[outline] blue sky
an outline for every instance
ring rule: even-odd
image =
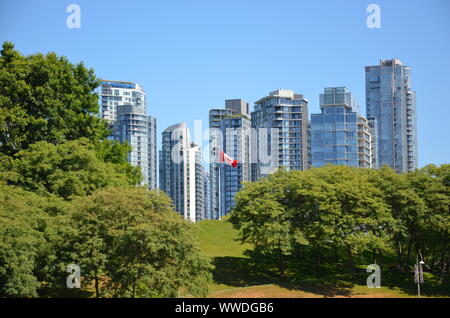
[[[143,86],[148,96],[148,113],[156,117],[159,133],[168,126],[185,120],[192,127],[195,119],[203,120],[206,129],[209,108],[223,107],[225,99],[242,98],[251,103],[278,88],[292,89],[304,95],[310,102],[310,113],[319,112],[318,96],[327,86],[346,86],[356,97],[364,114],[365,110],[364,66],[378,64],[380,59],[396,57],[412,68],[413,86],[417,93],[419,152],[419,165],[450,163],[450,105],[446,94],[450,89],[450,0],[415,1],[411,0],[316,0],[312,1],[260,0],[157,1],[53,0],[0,0],[0,42],[7,40],[14,42],[18,50],[25,54],[53,51],[66,56],[73,62],[84,61],[87,66],[95,69],[97,76],[108,79],[138,82]],[[81,29],[68,29],[66,7],[73,2],[81,7]],[[368,29],[366,8],[373,2],[381,7],[381,29]]]

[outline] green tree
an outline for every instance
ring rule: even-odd
[[[367,170],[338,166],[327,166],[303,171],[288,172],[281,170],[258,182],[246,184],[236,197],[236,205],[231,214],[230,220],[240,231],[241,240],[260,246],[266,250],[279,251],[280,255],[288,255],[298,240],[300,232],[315,249],[316,269],[320,268],[321,249],[326,248],[343,249],[348,255],[353,270],[353,256],[367,250],[379,253],[389,250],[393,229],[396,223],[391,214],[388,206],[383,200],[382,192],[369,182]]]
[[[139,188],[113,188],[109,187],[96,192],[90,196],[72,201],[73,211],[68,221],[70,225],[62,235],[64,244],[60,247],[61,269],[71,263],[78,264],[81,268],[81,273],[84,278],[82,282],[84,286],[94,286],[96,297],[110,296],[119,297],[175,297],[179,288],[184,287],[194,295],[206,295],[211,277],[211,265],[209,259],[201,254],[196,240],[193,226],[179,216],[172,208],[170,199],[164,194]]]
[[[45,226],[46,218],[42,207],[44,201],[34,194],[0,183],[0,297],[26,297],[37,296],[37,290],[41,286],[35,274],[36,264],[40,251],[45,244],[45,240],[40,229]]]
[[[286,186],[290,186],[288,181],[289,175],[284,171],[278,172],[261,181],[253,183],[246,183],[243,188],[236,196],[236,205],[230,215],[229,221],[240,231],[240,238],[242,242],[247,242],[252,244],[260,251],[267,254],[274,254],[277,258],[281,275],[285,275],[285,257],[291,254],[295,238],[296,233],[291,224],[291,216],[288,209],[287,200],[288,191],[286,191]]]
[[[299,226],[307,239],[318,250],[322,247],[341,249],[347,253],[352,270],[353,268],[353,256],[364,251],[375,251],[379,253],[389,250],[389,245],[393,229],[396,223],[382,197],[382,193],[368,181],[366,169],[353,168],[342,166],[330,166],[319,168],[314,168],[304,172],[296,172],[300,181],[297,185],[296,212],[296,218],[299,222]]]
[[[419,194],[411,185],[406,174],[398,174],[392,169],[388,167],[384,167],[378,170],[372,170],[368,171],[369,177],[369,181],[382,192],[383,200],[388,206],[392,215],[396,220],[397,224],[393,232],[394,238],[392,244],[397,252],[398,262],[401,266],[411,263],[411,257],[416,240],[421,230],[424,217],[425,217],[426,207],[424,200]]]
[[[88,195],[97,189],[108,186],[131,186],[139,183],[142,177],[138,169],[119,159],[124,155],[118,150],[119,154],[109,159],[110,163],[103,160],[108,150],[102,150],[103,152],[96,152],[96,148],[86,139],[63,142],[57,146],[44,141],[30,145],[28,149],[22,150],[16,154],[12,160],[6,160],[0,169],[2,179],[13,185],[19,186],[27,190],[43,195],[55,194],[65,199],[70,199],[76,196]],[[108,149],[120,148],[113,145]]]
[[[23,56],[15,50],[13,44],[9,42],[4,42],[0,54],[0,152],[7,155],[11,156],[38,141],[45,141],[56,144],[85,137],[94,142],[104,139],[108,134],[107,124],[97,116],[98,110],[98,96],[94,91],[100,83],[92,69],[87,69],[82,63],[76,64],[71,64],[66,57],[58,57],[54,52],[46,55],[38,54]]]
[[[450,164],[438,166],[433,165],[429,165],[417,171],[406,176],[409,186],[416,191],[425,204],[421,214],[413,240],[416,253],[422,253],[427,260],[426,262],[434,268],[438,261],[441,265],[441,282],[446,267],[450,261],[450,168]]]

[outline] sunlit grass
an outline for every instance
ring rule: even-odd
[[[272,298],[353,297],[376,298],[394,298],[417,297],[417,287],[414,283],[412,273],[401,273],[385,271],[382,268],[381,288],[368,288],[365,284],[368,274],[365,270],[365,266],[360,264],[353,279],[344,261],[323,264],[320,273],[316,273],[312,267],[311,250],[303,238],[304,248],[292,257],[285,277],[280,276],[274,262],[260,255],[253,253],[253,246],[249,244],[241,244],[238,239],[238,233],[228,221],[206,220],[196,224],[202,251],[212,258],[216,268],[214,274],[214,282],[210,287],[209,297],[240,298]],[[422,287],[422,297],[450,297],[450,287],[438,283],[437,275],[425,273],[425,283]]]

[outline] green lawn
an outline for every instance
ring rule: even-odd
[[[198,228],[198,234],[200,241],[201,247],[204,253],[211,257],[244,257],[244,251],[253,247],[249,244],[242,245],[237,239],[237,231],[233,229],[231,223],[223,221],[213,220],[205,220],[195,224]]]
[[[215,266],[214,277],[214,282],[211,287],[209,297],[241,298],[256,298],[265,297],[269,298],[284,297],[302,298],[307,297],[416,297],[416,287],[413,283],[411,273],[394,273],[382,270],[381,283],[382,287],[369,289],[365,284],[368,275],[364,269],[364,265],[360,265],[355,276],[352,278],[343,262],[336,265],[323,265],[320,273],[316,273],[311,267],[312,261],[311,251],[307,245],[299,252],[296,259],[293,257],[286,275],[282,278],[279,274],[274,261],[255,252],[250,244],[240,244],[237,231],[233,229],[231,224],[227,221],[207,220],[196,224],[202,251],[212,258]],[[443,284],[437,284],[436,276],[426,273],[425,283],[422,287],[422,293],[424,297],[450,297],[450,286]]]

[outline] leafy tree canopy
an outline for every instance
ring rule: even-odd
[[[26,149],[16,153],[12,159],[3,161],[3,165],[0,165],[0,178],[11,184],[42,195],[54,194],[65,199],[70,199],[74,197],[87,195],[100,188],[108,186],[131,186],[139,183],[142,178],[138,168],[130,166],[127,162],[121,160],[124,155],[122,147],[112,143],[99,152],[95,148],[87,139],[80,139],[55,145],[42,141],[31,145]],[[104,158],[110,162],[102,160]]]
[[[94,143],[105,138],[108,134],[108,129],[106,123],[98,117],[98,96],[94,91],[100,83],[92,69],[88,69],[81,63],[72,65],[64,55],[60,57],[53,53],[24,56],[15,50],[13,44],[9,42],[5,42],[0,53],[0,152],[10,156],[39,141],[46,141],[53,144],[58,144],[85,137]]]
[[[90,196],[72,201],[73,211],[67,223],[71,225],[62,235],[64,244],[60,247],[61,253],[59,258],[65,267],[72,262],[81,266],[81,273],[84,278],[83,283],[86,287],[94,285],[97,297],[105,296],[124,297],[176,297],[179,287],[186,287],[193,295],[206,295],[211,277],[210,271],[212,267],[209,259],[200,252],[193,226],[183,219],[173,210],[170,199],[164,194],[156,191],[148,191],[142,188],[112,188],[101,189]]]
[[[302,171],[288,171],[281,170],[257,182],[246,183],[236,197],[236,204],[229,219],[240,232],[241,241],[264,247],[265,252],[287,255],[301,242],[297,239],[302,236],[317,250],[318,257],[322,248],[345,251],[350,257],[367,252],[380,253],[397,251],[400,265],[405,261],[410,264],[413,253],[420,252],[427,257],[440,260],[444,267],[448,258],[449,242],[450,172],[449,165],[435,166],[431,165],[412,173],[399,175],[389,168],[374,170],[331,165]]]
[[[47,219],[45,211],[46,201],[34,194],[12,186],[7,186],[3,183],[0,183],[0,297],[13,297],[36,296],[37,290],[40,285],[35,272],[37,262],[41,251],[44,250],[45,238],[43,233],[47,225]]]

